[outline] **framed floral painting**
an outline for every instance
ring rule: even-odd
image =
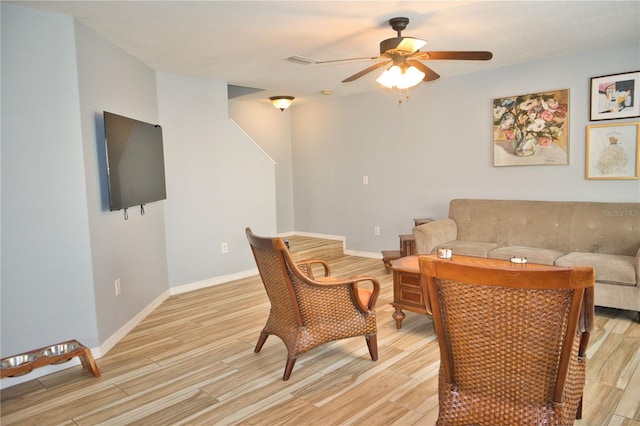
[[[551,91],[500,98],[493,100],[493,134],[494,166],[547,165],[568,165],[569,135],[569,89]]]
[[[587,126],[586,169],[586,179],[640,179],[640,122],[628,122],[617,124],[604,124]]]
[[[640,103],[637,98],[640,94],[640,71],[624,73],[591,78],[590,120],[594,121],[636,117],[640,117]]]

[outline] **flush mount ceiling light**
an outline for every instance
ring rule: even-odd
[[[292,103],[295,98],[291,96],[274,96],[269,98],[273,105],[277,108],[283,111],[289,107]]]

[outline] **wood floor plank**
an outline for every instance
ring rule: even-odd
[[[589,425],[604,425],[609,423],[622,396],[623,391],[613,386],[596,382],[588,383],[585,386],[583,405],[583,419],[581,419],[582,424]]]
[[[640,426],[640,421],[637,421],[633,420],[623,417],[615,415],[614,415],[611,420],[608,424],[608,426]]]
[[[19,385],[13,386],[2,390],[0,394],[0,404],[6,400],[18,400],[21,396],[30,394],[34,395],[40,392],[44,392],[46,388],[41,381],[37,380],[32,380],[23,383]]]
[[[243,419],[241,423],[250,425],[263,426],[294,425],[311,425],[310,418],[318,418],[320,409],[311,404],[306,401],[296,398],[288,398],[271,405],[268,409],[259,411]]]
[[[197,413],[217,402],[208,395],[200,390],[195,390],[188,398],[179,400],[169,404],[164,404],[157,410],[151,411],[149,415],[136,419],[136,425],[141,426],[155,426],[159,424],[173,424],[194,413]]]
[[[276,336],[269,337],[260,353],[254,353],[254,347],[268,314],[269,304],[259,275],[169,297],[97,362],[103,376],[96,378],[77,366],[0,391],[0,424],[5,425],[94,424],[181,425],[208,424],[225,425],[431,425],[437,420],[439,352],[431,318],[408,311],[399,331],[392,317],[392,275],[387,273],[380,260],[341,255],[328,261],[335,276],[370,275],[380,280],[381,292],[377,306],[379,361],[372,362],[363,337],[327,343],[299,356],[289,382],[281,381],[288,351]],[[640,326],[634,313],[598,307],[588,355],[583,417],[576,425],[640,426]],[[313,238],[304,237],[296,242],[309,249],[313,248]]]
[[[180,374],[173,371],[170,377],[166,377],[168,373],[165,369],[156,375],[152,374],[146,375],[141,379],[132,379],[122,383],[119,387],[128,394],[125,398],[104,405],[93,411],[87,410],[86,414],[73,418],[78,424],[91,424],[108,423],[124,416],[129,416],[133,412],[137,410],[136,421],[143,417],[148,417],[152,415],[154,410],[148,408],[159,406],[160,410],[164,410],[164,401],[181,401],[189,399],[194,395],[206,395],[209,404],[217,402],[215,398],[201,392],[200,387],[235,373],[234,370],[220,363],[190,370],[185,370],[185,366],[180,366],[184,373]]]
[[[631,377],[627,384],[622,396],[615,410],[615,414],[630,419],[640,422],[640,366],[636,362],[636,367],[634,371],[630,373]],[[636,359],[640,352],[640,348],[636,352]]]
[[[438,409],[438,373],[437,372],[419,379],[412,379],[397,390],[390,400],[406,407],[417,413],[424,414],[428,414],[430,411]],[[438,368],[434,368],[436,371]]]
[[[50,395],[50,398],[37,404],[32,404],[26,409],[2,416],[2,424],[6,426],[14,424],[25,425],[49,425],[71,420],[76,416],[82,413],[104,405],[110,402],[119,400],[128,396],[122,390],[115,386],[109,386],[96,392],[87,393],[84,389],[78,392],[61,395]]]
[[[380,370],[375,377],[369,376],[364,380],[360,381],[356,386],[350,386],[346,392],[342,392],[337,395],[314,404],[324,409],[324,418],[331,424],[341,424],[345,423],[359,411],[366,407],[367,413],[380,402],[380,400],[386,398],[393,393],[394,389],[401,385],[406,378],[392,373],[386,370]],[[366,417],[360,421],[364,423],[371,423],[374,419]]]

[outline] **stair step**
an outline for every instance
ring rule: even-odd
[[[286,238],[289,242],[289,251],[292,258],[295,261],[314,259],[319,259],[324,260],[344,256],[343,245],[343,241],[328,239],[300,236],[291,236]]]

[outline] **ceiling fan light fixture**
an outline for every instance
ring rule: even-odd
[[[289,107],[290,107],[292,103],[295,98],[292,96],[274,96],[269,98],[273,105],[277,108],[283,111]]]
[[[427,41],[411,37],[405,37],[400,44],[397,49],[400,51],[406,52],[411,54],[419,50],[427,44]]]
[[[390,53],[397,53],[403,55],[410,55],[416,52],[427,44],[428,42],[421,39],[410,37],[396,37],[383,40],[380,44],[380,54],[382,55]]]
[[[392,88],[396,83],[396,81],[401,72],[399,67],[397,65],[393,65],[386,70],[380,75],[376,81],[380,84],[388,88]]]
[[[413,66],[406,67],[403,71],[398,65],[392,65],[389,69],[385,70],[382,74],[376,81],[382,85],[390,89],[394,88],[401,89],[406,89],[414,86],[420,83],[424,79],[425,74],[417,68]]]

